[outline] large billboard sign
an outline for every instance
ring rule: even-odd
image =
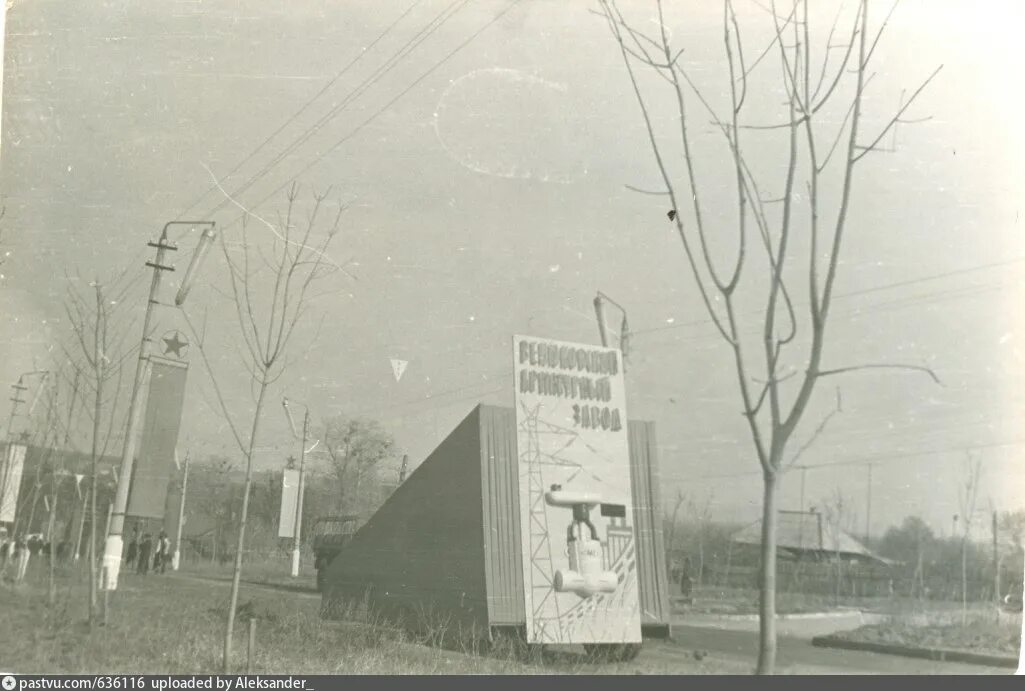
[[[284,469],[282,476],[282,489],[280,506],[278,538],[294,538],[300,478],[299,471],[295,469]]]
[[[148,395],[138,457],[133,467],[127,511],[128,516],[143,518],[164,519],[171,479],[177,470],[175,453],[183,411],[187,366],[185,362],[150,355],[150,371]]]
[[[529,643],[614,643],[641,642],[641,632],[630,476],[627,425],[621,354],[619,350],[515,335],[514,346],[519,495],[527,638]]]

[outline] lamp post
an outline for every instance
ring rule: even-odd
[[[154,261],[145,263],[154,270],[143,325],[143,331],[128,413],[128,423],[124,439],[118,482],[113,505],[109,531],[104,546],[101,586],[102,590],[116,590],[122,557],[124,520],[128,502],[136,439],[141,421],[141,412],[139,401],[144,383],[151,342],[151,324],[154,305],[160,304],[158,300],[163,271],[174,271],[174,267],[164,264],[166,251],[177,251],[177,247],[168,243],[168,228],[173,225],[202,226],[204,230],[176,297],[176,305],[182,305],[190,287],[190,283],[205,256],[209,245],[216,236],[214,221],[173,221],[165,224],[157,243],[147,243],[156,250]]]
[[[604,308],[604,303],[606,302],[619,309],[623,316],[620,334],[620,349],[623,355],[624,363],[623,362],[624,373],[626,368],[626,360],[629,350],[629,331],[626,310],[619,304],[600,291],[599,290],[593,302],[596,314],[601,342],[603,347],[609,347]]]
[[[296,431],[294,422],[289,409],[289,402],[288,398],[283,398],[282,403],[293,434],[300,442],[299,482],[298,483],[295,514],[293,529],[293,547],[290,573],[292,578],[299,577],[302,517],[305,479],[305,460],[306,454],[314,449],[319,444],[318,440],[310,449],[306,449],[309,427],[309,410],[307,404],[301,404],[304,408],[304,415],[301,439]]]

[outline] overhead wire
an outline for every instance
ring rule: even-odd
[[[470,0],[454,0],[433,19],[403,45],[376,70],[335,105],[312,126],[308,128],[240,186],[229,193],[207,214],[211,216],[230,204],[251,187],[325,126],[349,105],[364,94],[418,47],[467,5]]]
[[[381,107],[376,110],[367,118],[345,135],[319,154],[304,167],[253,205],[248,205],[248,209],[256,209],[283,190],[301,175],[309,170],[331,153],[355,136],[438,69],[445,64],[519,4],[523,0],[513,0],[510,4],[458,45],[419,76],[405,88]],[[230,227],[240,222],[244,216],[240,216],[224,227]]]
[[[232,169],[221,177],[225,180],[237,172],[289,126],[300,117],[368,53],[381,41],[404,19],[424,0],[416,0],[395,19],[351,60],[329,80],[311,97],[276,129],[266,137],[246,156],[237,163]],[[176,221],[181,219],[203,201],[209,194],[217,189],[216,185],[211,185],[205,192],[198,197],[176,217]]]

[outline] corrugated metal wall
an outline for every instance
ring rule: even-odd
[[[488,587],[488,613],[491,626],[522,625],[526,622],[523,586],[522,551],[519,511],[518,462],[516,446],[516,423],[514,409],[491,406],[479,406],[482,473],[482,493],[484,509],[485,561],[485,574]]]
[[[653,422],[630,421],[628,425],[634,522],[635,533],[638,541],[637,558],[642,625],[665,624],[670,623],[670,606],[661,509],[661,502],[655,427]]]

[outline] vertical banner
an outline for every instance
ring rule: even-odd
[[[294,469],[285,469],[282,474],[282,487],[279,520],[279,526],[278,537],[283,538],[294,538],[295,530],[296,509],[298,500],[299,482],[299,471]]]
[[[175,452],[182,415],[187,367],[185,362],[150,356],[150,380],[138,456],[134,463],[126,514],[131,517],[160,519],[164,518],[170,481],[176,470]]]
[[[22,479],[27,446],[20,444],[10,443],[6,445],[2,468],[0,470],[0,522],[14,522]]]
[[[632,504],[626,410],[620,350],[515,335],[514,346],[519,499],[527,638],[530,643],[640,643],[641,633]]]

